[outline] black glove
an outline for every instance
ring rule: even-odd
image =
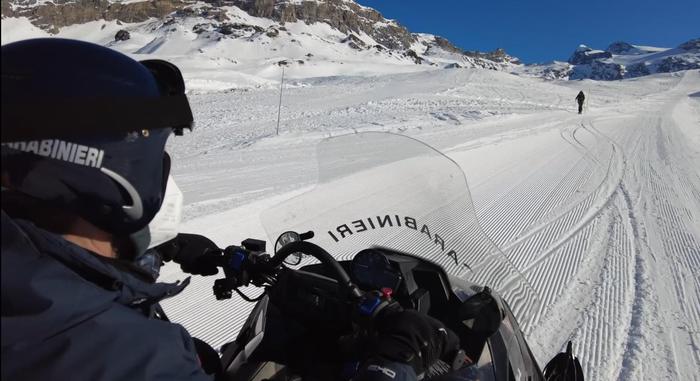
[[[377,359],[406,363],[414,369],[417,375],[422,374],[439,359],[457,352],[459,348],[459,340],[455,333],[448,329],[439,321],[429,316],[413,310],[406,310],[398,312],[388,312],[379,316],[375,327],[378,334],[372,355]]]
[[[214,275],[218,273],[218,267],[222,261],[222,252],[216,244],[209,239],[203,236],[194,234],[180,233],[174,238],[154,248],[161,256],[166,261],[171,260],[181,265],[182,271],[195,275]]]

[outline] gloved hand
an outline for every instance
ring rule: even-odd
[[[375,359],[393,361],[410,365],[419,376],[438,360],[448,354],[456,353],[459,348],[459,339],[456,334],[446,327],[438,320],[414,310],[404,310],[399,312],[388,312],[378,317],[375,326],[378,335],[374,344],[374,351],[372,355]]]
[[[195,234],[180,233],[174,238],[154,248],[161,256],[165,261],[172,260],[181,266],[182,271],[195,275],[214,275],[218,273],[218,267],[221,263],[222,258],[222,252],[216,244],[209,239],[203,236]]]

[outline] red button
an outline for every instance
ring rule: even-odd
[[[393,289],[388,287],[382,287],[381,290],[382,296],[387,299],[390,299],[393,294]]]

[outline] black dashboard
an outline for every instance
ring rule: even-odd
[[[339,261],[339,263],[357,285],[364,291],[376,291],[389,294],[405,308],[413,309],[438,317],[447,309],[451,293],[447,276],[441,268],[421,258],[381,248],[364,249],[350,261]],[[270,295],[272,302],[282,307],[286,313],[313,324],[341,325],[350,324],[349,319],[353,306],[347,305],[347,299],[339,297],[339,285],[325,265],[319,263],[305,266],[296,271],[290,271],[281,275],[279,281],[287,283],[282,287],[275,287],[276,291]]]

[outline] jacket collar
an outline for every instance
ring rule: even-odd
[[[162,300],[178,294],[189,284],[190,278],[174,283],[151,283],[141,279],[127,270],[118,268],[95,254],[66,240],[59,235],[44,230],[25,220],[17,219],[15,222],[40,252],[50,256],[72,270],[85,279],[103,288],[117,293],[116,302],[130,307],[141,306],[147,306],[155,304]]]

